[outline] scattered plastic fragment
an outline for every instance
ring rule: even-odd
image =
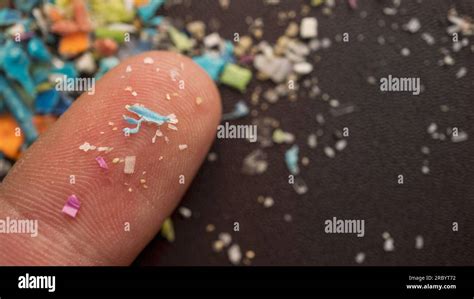
[[[256,149],[249,154],[244,158],[243,163],[242,172],[245,174],[249,175],[253,175],[260,174],[266,171],[268,167],[268,163],[266,160],[267,157],[265,153],[260,149]]]
[[[160,126],[161,125],[166,122],[172,124],[178,123],[177,117],[173,114],[169,114],[168,116],[163,116],[137,103],[133,105],[126,105],[125,108],[129,111],[135,114],[140,117],[138,120],[127,116],[123,115],[124,120],[131,124],[135,124],[137,126],[134,128],[124,128],[123,131],[125,135],[133,134],[137,134],[143,121],[156,124]]]
[[[234,120],[245,116],[248,115],[249,111],[249,109],[247,105],[244,101],[241,100],[236,103],[233,111],[222,115],[222,120],[225,121],[230,120]]]
[[[356,263],[361,264],[365,261],[365,257],[366,257],[365,253],[361,252],[360,252],[356,255],[355,259]]]
[[[240,262],[242,258],[242,255],[240,247],[238,244],[234,244],[228,248],[228,257],[231,263],[235,265],[238,265]]]
[[[188,208],[181,206],[178,210],[182,217],[186,218],[190,218],[192,215],[192,211]]]
[[[220,77],[220,82],[236,89],[242,92],[245,92],[246,88],[252,77],[252,74],[250,70],[246,69],[234,64],[229,63],[225,66],[223,71]]]
[[[136,156],[126,156],[124,160],[124,173],[127,174],[133,174],[135,170]]]
[[[291,173],[295,175],[299,173],[298,158],[299,152],[299,148],[296,144],[286,151],[285,156],[285,160],[287,167]]]
[[[188,148],[188,145],[184,144],[180,144],[179,147],[180,150],[184,150]]]
[[[274,142],[278,144],[286,143],[289,144],[294,142],[295,138],[293,134],[286,132],[280,129],[276,129],[273,133],[272,137],[273,141]]]
[[[108,166],[104,158],[100,156],[99,156],[95,158],[97,159],[96,160],[101,168],[106,169],[108,169]]]
[[[417,235],[415,239],[415,248],[418,249],[422,249],[424,245],[424,240],[422,236],[421,235]]]
[[[75,218],[77,214],[81,204],[79,200],[76,195],[70,195],[68,198],[68,199],[62,210],[62,212],[68,215],[73,218]]]
[[[301,177],[297,176],[296,176],[294,180],[293,187],[295,191],[298,195],[302,195],[308,192],[308,188],[305,182]]]
[[[318,32],[318,23],[316,18],[312,17],[306,17],[302,19],[300,27],[300,36],[303,38],[313,38],[317,36]]]
[[[393,239],[388,232],[384,232],[382,236],[383,237],[385,241],[384,240],[384,245],[383,247],[386,252],[389,252],[394,251],[395,247],[394,246],[394,241]]]
[[[162,225],[161,230],[161,235],[169,242],[174,242],[175,238],[175,234],[173,222],[172,222],[171,218],[166,218]]]

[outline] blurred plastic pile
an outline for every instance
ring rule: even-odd
[[[147,50],[162,49],[180,52],[194,57],[195,61],[204,68],[213,79],[241,91],[245,91],[246,87],[252,76],[251,71],[234,64],[234,47],[232,42],[224,40],[216,33],[205,37],[205,24],[199,20],[189,24],[184,32],[174,27],[168,19],[157,15],[165,0],[92,0],[88,1],[80,0],[14,0],[0,8],[0,178],[6,174],[11,165],[29,145],[63,113],[81,93],[77,91],[63,91],[55,88],[58,78],[93,78],[98,79],[119,63],[121,59]]]

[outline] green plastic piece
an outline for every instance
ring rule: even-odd
[[[252,72],[247,69],[234,64],[229,63],[225,67],[222,73],[220,78],[220,82],[236,89],[242,92],[245,92],[246,88],[252,77]]]
[[[173,43],[176,47],[176,48],[182,52],[187,51],[192,49],[193,45],[192,41],[191,40],[185,33],[181,32],[175,28],[174,27],[170,27],[169,32],[170,37]]]
[[[175,233],[173,223],[171,219],[172,218],[167,218],[163,223],[161,230],[161,232],[162,236],[168,240],[169,242],[173,242],[175,239]]]
[[[126,6],[125,1],[109,0],[90,0],[89,4],[92,9],[94,19],[99,23],[103,25],[110,23],[121,22],[125,22],[127,23],[132,21],[135,15],[135,10],[128,10]]]
[[[103,28],[98,28],[95,30],[95,34],[97,38],[110,38],[114,40],[119,43],[123,43],[124,41],[124,36],[125,32],[123,31],[118,30],[114,30],[102,27]]]

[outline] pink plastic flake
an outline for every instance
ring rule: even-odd
[[[108,169],[108,166],[104,158],[100,156],[99,156],[95,158],[97,159],[96,160],[101,168],[106,169]]]
[[[74,218],[75,218],[78,211],[80,207],[80,202],[76,195],[70,195],[68,198],[68,199],[62,210],[62,212]]]

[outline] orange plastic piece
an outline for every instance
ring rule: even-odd
[[[21,130],[19,130],[19,126],[15,120],[11,115],[0,116],[0,151],[3,152],[6,157],[13,159],[17,159],[19,156],[19,152],[24,140],[23,134],[21,134]]]
[[[40,134],[44,133],[47,129],[53,125],[57,119],[56,117],[52,116],[47,116],[37,115],[33,117],[33,123],[37,130],[39,134]]]
[[[148,4],[150,2],[147,0],[134,0],[134,6],[136,7],[140,7]]]
[[[85,32],[78,32],[62,37],[59,44],[59,53],[64,56],[69,57],[74,56],[83,52],[89,48],[90,44],[89,38],[89,34]]]
[[[56,22],[63,19],[63,15],[61,11],[58,9],[51,6],[49,8],[48,6],[47,13],[49,18],[52,22]]]
[[[63,35],[67,35],[78,32],[79,30],[79,26],[74,22],[70,20],[60,20],[56,22],[51,26],[51,31],[58,34]]]
[[[87,8],[85,2],[82,0],[74,0],[73,5],[74,18],[76,23],[81,31],[86,32],[88,32],[92,30],[92,24],[90,20]]]
[[[98,53],[102,56],[106,56],[105,57],[113,55],[118,51],[118,45],[116,41],[115,43],[115,40],[108,38],[104,39],[96,39],[94,43],[94,47]]]

